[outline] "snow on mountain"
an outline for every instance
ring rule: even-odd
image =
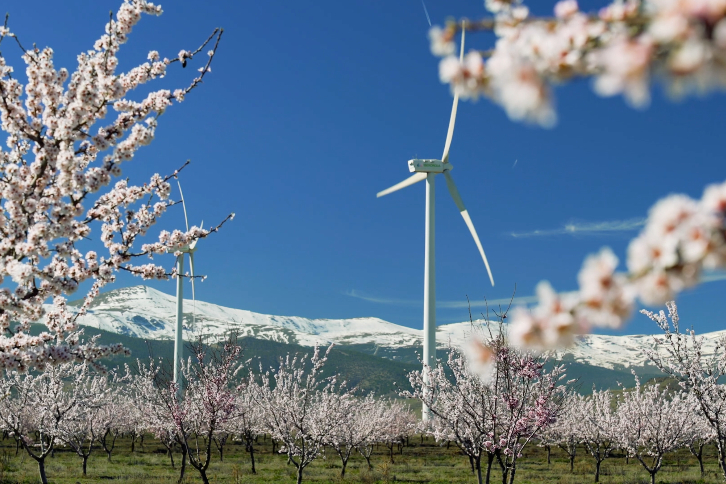
[[[240,337],[248,336],[285,343],[295,343],[306,346],[334,343],[341,345],[360,344],[391,348],[422,347],[423,331],[398,325],[376,318],[330,319],[309,319],[301,317],[268,315],[184,299],[185,340],[194,339],[200,335],[222,336],[232,330],[237,332]],[[176,314],[176,298],[146,286],[135,286],[110,291],[97,297],[87,314],[79,319],[79,324],[112,332],[145,339],[173,339]],[[646,335],[620,336],[590,335],[563,354],[581,363],[612,369],[617,365],[640,367],[647,361],[641,349],[652,344],[653,337]],[[468,322],[454,323],[437,327],[437,346],[446,347],[449,341],[456,346],[461,346],[471,339],[473,332],[482,330]],[[726,330],[705,334],[705,353],[712,353],[717,339],[726,335]]]

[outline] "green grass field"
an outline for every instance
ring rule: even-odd
[[[423,442],[416,436],[403,449],[403,454],[394,454],[394,463],[389,462],[388,449],[383,446],[377,449],[372,459],[374,470],[368,470],[364,458],[355,455],[349,463],[345,479],[340,479],[340,461],[333,451],[329,451],[326,458],[321,457],[306,469],[304,482],[327,483],[351,482],[374,483],[404,482],[411,483],[477,483],[466,458],[452,445],[448,448],[428,439]],[[47,474],[50,483],[62,484],[116,482],[132,484],[171,484],[177,481],[180,454],[175,454],[177,468],[172,468],[164,447],[148,437],[142,449],[137,443],[135,452],[131,453],[129,440],[120,440],[109,463],[102,449],[96,449],[89,460],[87,477],[81,476],[81,458],[61,447],[47,462]],[[223,463],[216,454],[207,474],[212,482],[241,484],[288,483],[295,482],[295,468],[287,464],[285,455],[273,454],[269,439],[261,439],[255,448],[257,475],[250,473],[249,454],[244,451],[244,446],[229,443],[225,446]],[[576,484],[593,482],[594,462],[582,450],[575,460],[574,472],[570,473],[568,460],[562,451],[553,448],[551,465],[547,465],[545,450],[535,446],[527,449],[518,466],[515,482],[522,484],[531,483]],[[669,483],[723,483],[716,464],[715,447],[711,446],[706,451],[706,475],[701,479],[696,460],[686,451],[667,455],[663,468],[657,476],[657,482]],[[15,442],[11,439],[0,440],[0,484],[39,482],[36,463],[22,450],[15,456]],[[648,475],[634,458],[628,464],[621,453],[603,462],[601,482],[605,484],[649,483]],[[187,465],[186,483],[201,482],[196,470]],[[491,483],[501,483],[501,475],[495,465]]]

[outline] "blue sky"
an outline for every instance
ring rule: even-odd
[[[162,116],[155,141],[124,167],[124,176],[141,183],[155,172],[170,173],[187,159],[193,160],[181,177],[192,222],[214,223],[234,211],[237,216],[222,232],[201,242],[196,257],[197,271],[209,277],[197,287],[197,299],[263,313],[323,318],[374,316],[412,327],[422,327],[425,183],[377,200],[374,194],[408,176],[406,161],[412,157],[437,158],[443,150],[452,97],[438,79],[438,60],[430,54],[426,34],[429,27],[420,0],[399,0],[387,2],[321,0],[292,2],[208,1],[161,2],[165,12],[161,17],[144,17],[120,55],[122,68],[141,63],[152,48],[171,58],[182,48],[192,50],[218,25],[226,29],[211,75],[185,101]],[[585,256],[609,245],[621,258],[652,203],[674,191],[698,198],[706,184],[724,180],[723,120],[726,98],[720,93],[673,103],[657,87],[651,107],[642,111],[629,109],[621,98],[604,99],[594,95],[587,80],[557,88],[559,125],[549,130],[512,123],[501,109],[484,100],[461,103],[451,153],[453,173],[491,263],[497,287],[491,287],[476,248],[441,178],[437,198],[437,291],[439,324],[467,320],[466,296],[475,301],[508,299],[517,284],[517,296],[531,296],[538,281],[546,279],[561,291],[575,290],[577,273]],[[74,69],[76,54],[91,47],[119,0],[80,0],[25,2],[5,1],[11,28],[26,45],[52,46],[56,53],[56,65]],[[700,331],[722,329],[725,281],[715,281],[680,296],[682,319]],[[431,22],[441,24],[449,15],[474,18],[485,15],[482,0],[427,0]],[[178,69],[151,87],[184,87],[199,65]],[[656,326],[638,315],[621,333],[654,332]],[[166,214],[160,228],[183,227],[181,207]],[[4,42],[2,52],[12,66],[21,67],[18,50]],[[469,35],[466,45],[486,49],[490,37]],[[173,281],[149,284],[171,295],[176,288]],[[143,283],[140,279],[121,276],[116,286]]]

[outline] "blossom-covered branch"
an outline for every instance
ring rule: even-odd
[[[700,283],[704,270],[726,270],[726,182],[707,186],[700,200],[694,200],[684,195],[671,195],[657,202],[651,209],[645,226],[639,235],[631,241],[627,253],[627,273],[617,273],[618,259],[608,247],[587,258],[578,276],[579,291],[558,295],[547,282],[540,282],[537,288],[538,303],[533,309],[515,308],[511,317],[510,336],[515,345],[537,349],[557,348],[573,344],[577,335],[589,332],[592,327],[618,328],[631,316],[636,298],[648,305],[664,304],[681,291]]]
[[[641,108],[649,103],[651,79],[663,80],[671,95],[677,97],[726,87],[726,6],[719,0],[685,1],[655,0],[617,0],[595,13],[582,13],[576,0],[561,0],[555,5],[553,17],[534,17],[520,0],[486,0],[485,6],[494,16],[478,21],[450,22],[445,28],[433,27],[429,33],[432,53],[442,57],[439,68],[440,79],[462,98],[487,97],[503,107],[511,119],[551,127],[556,121],[553,96],[553,87],[575,78],[593,77],[595,92],[604,96],[622,94],[630,105]],[[454,37],[460,29],[493,31],[496,39],[492,49],[485,52],[470,51],[461,63],[455,54]]]
[[[156,174],[144,185],[133,186],[127,180],[111,181],[120,177],[122,163],[132,160],[140,148],[152,142],[160,117],[171,104],[181,102],[209,71],[223,32],[218,28],[194,51],[182,50],[174,59],[162,58],[157,51],[149,51],[148,61],[123,73],[118,70],[118,53],[142,15],[161,15],[161,7],[144,0],[125,0],[91,49],[80,54],[75,72],[55,67],[51,47],[26,49],[6,22],[0,30],[0,41],[12,37],[19,46],[27,80],[24,85],[15,77],[6,57],[0,53],[0,128],[7,134],[6,149],[0,149],[0,283],[4,283],[0,290],[0,367],[23,370],[51,363],[91,360],[125,351],[121,346],[103,346],[81,342],[77,334],[77,318],[83,315],[101,288],[114,280],[116,271],[125,270],[145,278],[166,278],[177,275],[155,264],[132,264],[135,258],[183,250],[188,244],[217,230],[194,227],[187,231],[160,232],[157,242],[144,245],[140,252],[132,247],[171,205],[169,177],[176,177],[178,171],[166,177]],[[186,87],[171,91],[167,89],[152,90],[139,102],[127,97],[138,87],[164,77],[169,66],[177,62],[184,66],[212,44],[198,73]],[[65,298],[86,281],[93,281],[83,305],[76,311],[68,311]],[[100,240],[108,252],[105,256],[81,247],[95,226],[100,232]],[[43,322],[49,329],[37,336],[28,335],[31,322]],[[54,306],[47,311],[42,304],[52,297]]]

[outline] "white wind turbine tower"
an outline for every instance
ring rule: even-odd
[[[181,363],[183,359],[183,302],[184,264],[184,253],[189,254],[190,271],[193,302],[195,304],[194,263],[194,253],[196,250],[197,239],[190,244],[180,249],[181,254],[177,257],[176,264],[177,277],[176,312],[175,340],[174,351],[174,381],[177,386],[177,394],[180,398],[182,392]],[[184,213],[187,232],[189,231],[187,212],[180,182],[177,179]],[[195,313],[193,310],[193,319]]]
[[[441,160],[431,159],[413,159],[408,161],[409,171],[415,173],[405,180],[389,188],[378,193],[376,197],[381,197],[426,179],[427,183],[426,190],[425,260],[424,289],[424,348],[423,363],[430,368],[434,368],[436,361],[435,279],[435,175],[443,173],[446,179],[447,187],[471,234],[485,264],[492,287],[494,282],[490,267],[476,231],[450,173],[453,167],[449,162],[449,152],[453,135],[459,95],[455,93],[443,155]],[[463,62],[464,44],[464,28],[462,34],[460,56],[460,62]],[[424,404],[423,413],[424,420],[428,420],[430,416],[429,409]],[[428,384],[428,375],[424,374],[424,383]]]

